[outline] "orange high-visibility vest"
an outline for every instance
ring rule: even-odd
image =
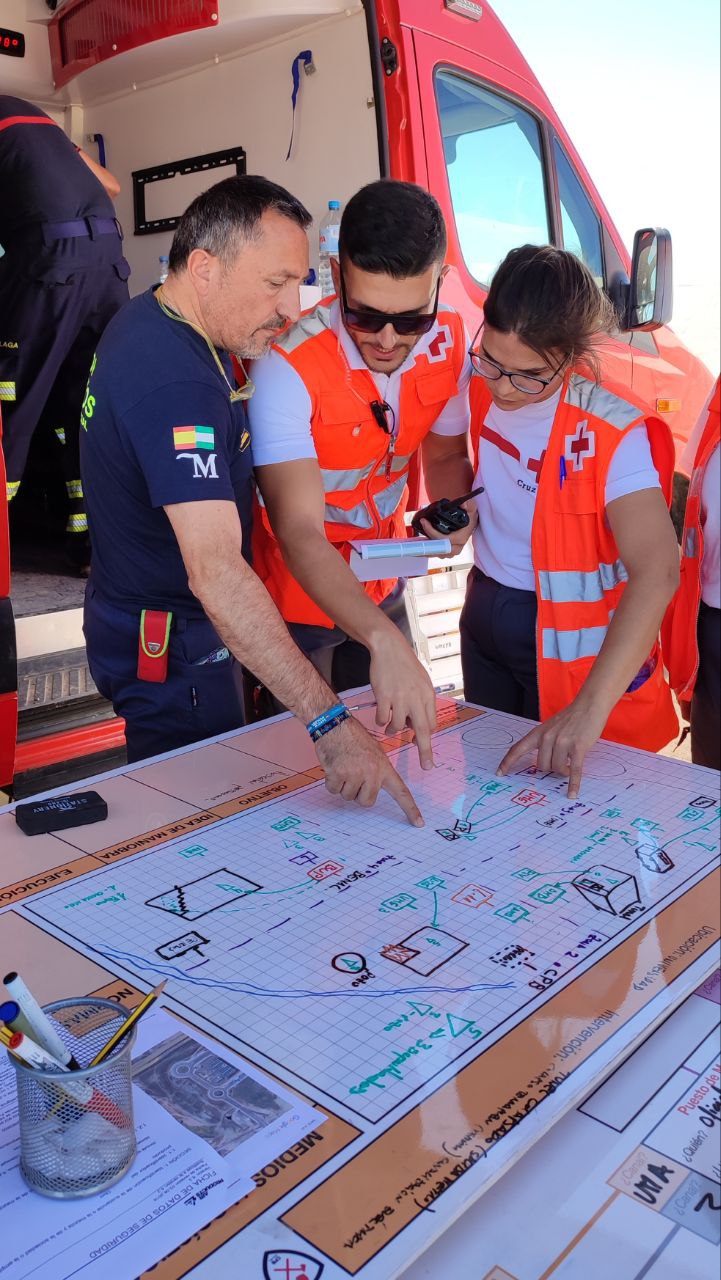
[[[682,700],[687,701],[692,696],[698,672],[699,658],[697,638],[697,622],[701,593],[700,571],[703,552],[703,532],[701,518],[701,493],[705,470],[711,456],[721,439],[721,380],[717,379],[708,408],[708,415],[696,452],[687,500],[681,548],[680,585],[667,613],[663,627],[664,656],[668,669],[671,686]]]
[[[311,400],[311,428],[325,493],[325,535],[348,562],[351,553],[350,540],[403,537],[410,460],[449,400],[456,394],[465,355],[465,330],[459,314],[443,306],[438,309],[438,332],[424,352],[415,355],[415,363],[402,376],[397,432],[395,440],[377,423],[370,406],[381,398],[369,369],[352,369],[330,323],[330,300],[325,300],[300,318],[273,346],[301,376]],[[254,515],[253,566],[286,621],[332,627],[334,623],[299,585],[288,569],[264,508],[257,502]],[[395,579],[364,582],[363,588],[372,601],[379,604],[394,589]]]
[[[568,706],[579,692],[601,648],[628,576],[605,518],[605,490],[610,461],[621,440],[632,428],[645,424],[665,498],[670,504],[674,464],[673,440],[666,424],[626,398],[626,390],[605,380],[599,385],[576,370],[566,377],[540,473],[532,529],[531,549],[538,606],[536,636],[540,717],[542,722]],[[669,742],[678,726],[658,641],[648,659],[653,671],[637,689],[623,694],[608,718],[602,737],[655,752]],[[471,438],[477,458],[480,433],[492,398],[482,377],[474,376],[471,382]]]

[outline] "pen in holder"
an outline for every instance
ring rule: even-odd
[[[40,1070],[10,1055],[16,1072],[20,1144],[20,1169],[25,1182],[35,1191],[54,1198],[74,1198],[96,1194],[122,1178],[137,1154],[133,1113],[131,1053],[136,1033],[133,1028],[97,1066],[86,1067],[131,1014],[113,1002],[95,997],[57,1001],[44,1007],[47,1015],[62,1015],[54,1020],[57,1032],[80,1063],[80,1070],[71,1071]],[[66,1028],[70,1026],[78,1027],[76,1036]]]

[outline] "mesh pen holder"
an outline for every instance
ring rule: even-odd
[[[111,1001],[96,998],[57,1001],[44,1007],[49,1016],[62,1012],[63,1021],[53,1020],[59,1035],[82,1067],[72,1072],[48,1072],[32,1068],[10,1055],[16,1074],[18,1102],[21,1174],[30,1188],[46,1196],[63,1199],[95,1195],[118,1181],[128,1170],[137,1152],[133,1113],[131,1053],[135,1037],[134,1028],[97,1067],[85,1067],[128,1018],[128,1012]],[[66,1030],[74,1025],[79,1035]]]

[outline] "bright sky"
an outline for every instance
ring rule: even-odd
[[[636,229],[648,225],[666,226],[672,232],[674,253],[674,318],[671,326],[715,374],[719,370],[720,180],[719,0],[552,0],[490,0],[493,8],[525,55],[567,129],[629,249]]]

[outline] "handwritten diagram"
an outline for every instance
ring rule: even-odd
[[[515,718],[493,713],[443,731],[435,738],[436,770],[421,772],[413,748],[400,748],[395,759],[426,816],[425,829],[410,828],[386,797],[372,813],[344,807],[318,783],[208,825],[189,840],[184,835],[34,897],[21,912],[62,939],[81,944],[127,980],[168,981],[167,995],[199,1024],[266,1066],[275,1064],[321,1096],[371,1124],[409,1105],[417,1091],[446,1076],[460,1060],[481,1054],[708,873],[717,860],[719,813],[718,799],[699,790],[699,772],[603,743],[591,753],[580,799],[569,801],[564,780],[536,773],[531,761],[514,777],[495,776],[499,755],[523,729]]]
[[[181,917],[187,920],[197,920],[211,912],[220,909],[241,897],[259,890],[261,886],[226,868],[222,868],[183,885],[176,885],[156,897],[146,900],[146,905]]]

